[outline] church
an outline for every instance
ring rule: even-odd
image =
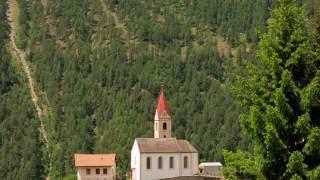
[[[172,133],[172,115],[164,94],[163,90],[161,90],[154,119],[154,138],[136,138],[131,151],[131,174],[132,180],[157,180],[165,178],[169,178],[183,176],[191,176],[198,173],[198,152],[192,144],[186,140],[181,140],[171,137]]]

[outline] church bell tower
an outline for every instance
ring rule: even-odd
[[[172,119],[170,109],[166,101],[165,95],[162,89],[161,90],[160,95],[159,95],[157,108],[155,113],[154,124],[154,138],[171,138],[172,124]]]

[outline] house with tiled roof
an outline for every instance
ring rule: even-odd
[[[136,138],[133,145],[131,153],[131,174],[132,180],[153,180],[165,178],[170,178],[184,176],[191,176],[198,173],[198,151],[191,143],[186,140],[182,140],[172,137],[172,116],[170,108],[166,100],[163,90],[161,90],[159,97],[154,119],[154,138]]]
[[[115,180],[116,178],[116,155],[114,154],[75,154],[74,157],[75,161],[75,165],[77,172],[77,180]]]

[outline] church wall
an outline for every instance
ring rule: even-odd
[[[182,172],[181,175],[182,176],[194,175],[194,174],[198,173],[198,153],[181,153],[181,158],[180,160]],[[188,168],[184,168],[183,165],[184,158],[182,157],[187,156],[188,158]]]
[[[197,173],[198,171],[198,157],[197,153],[142,153],[141,156],[141,180],[154,180],[162,178],[167,178],[180,176],[185,175],[192,175]],[[189,165],[187,169],[186,170],[183,166],[183,157],[185,155],[191,158],[191,156],[193,160],[189,159]],[[174,168],[171,169],[169,165],[170,161],[169,160],[170,157],[174,157]],[[147,157],[151,157],[151,169],[147,169]],[[158,159],[161,155],[162,159],[162,167],[160,170],[158,167]],[[192,164],[190,163],[193,162]]]
[[[140,162],[140,154],[138,146],[136,141],[135,140],[131,153],[131,166],[132,180],[139,180],[140,178],[141,167]]]

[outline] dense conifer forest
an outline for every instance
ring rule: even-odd
[[[270,16],[271,9],[278,7],[278,0],[244,0],[240,1],[230,0],[66,0],[0,0],[0,176],[4,179],[41,179],[48,176],[53,179],[73,179],[75,175],[73,153],[118,153],[117,174],[122,178],[130,168],[130,151],[135,137],[153,137],[153,122],[157,97],[162,87],[165,91],[173,113],[173,129],[175,137],[187,139],[199,150],[199,161],[224,161],[223,150],[233,151],[240,150],[249,151],[253,149],[252,136],[242,132],[238,115],[251,111],[237,100],[234,91],[240,85],[235,83],[238,75],[246,76],[248,72],[245,67],[248,63],[257,64],[255,55],[260,41],[259,34],[267,31],[267,20]],[[46,148],[38,130],[40,125],[39,118],[32,103],[26,79],[16,57],[12,54],[9,42],[9,27],[6,12],[9,1],[13,1],[15,12],[14,18],[17,46],[26,52],[28,60],[43,113],[44,127],[48,136],[48,148]],[[304,9],[308,18],[312,21],[317,11],[317,0],[301,0],[296,3]],[[240,158],[253,158],[243,152]]]
[[[38,131],[39,123],[29,95],[25,77],[22,74],[22,70],[19,65],[17,60],[10,54],[8,41],[9,27],[7,23],[5,14],[6,6],[5,1],[0,1],[0,14],[1,18],[0,27],[0,89],[0,175],[1,179],[41,179],[44,174],[44,168],[45,164],[44,159],[42,159],[43,150]]]

